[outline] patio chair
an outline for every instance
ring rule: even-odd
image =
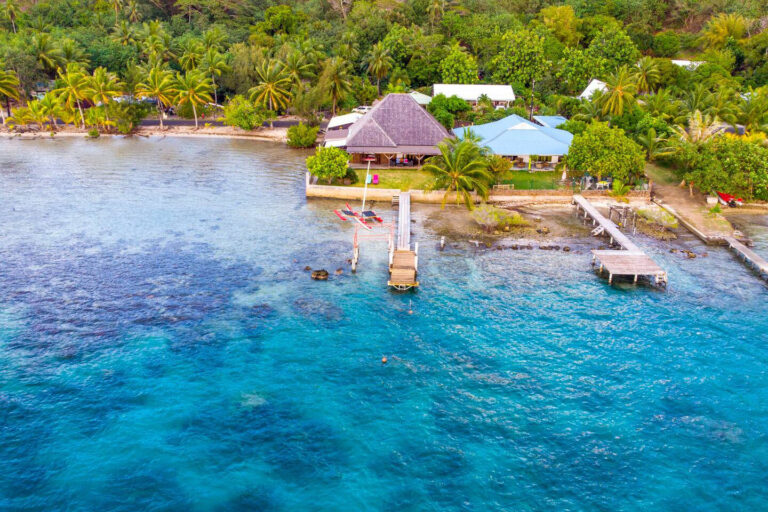
[[[374,174],[372,180],[372,184],[374,185],[378,185],[379,181],[379,177],[378,174]]]

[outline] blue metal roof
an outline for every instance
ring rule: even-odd
[[[545,126],[551,128],[557,128],[561,124],[566,122],[567,120],[564,116],[533,116],[533,119]]]
[[[458,128],[454,129],[456,136],[462,138],[468,129],[482,139],[481,144],[487,146],[495,154],[507,156],[535,155],[540,156],[558,156],[566,154],[574,135],[566,131],[539,125],[514,114],[500,120],[482,125]]]

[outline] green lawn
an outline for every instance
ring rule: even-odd
[[[558,183],[561,173],[556,171],[546,171],[532,172],[513,170],[507,172],[502,176],[501,183],[514,185],[515,190],[553,189],[558,189]]]
[[[379,177],[379,185],[369,185],[373,188],[408,190],[425,189],[434,182],[434,177],[425,171],[414,169],[392,168],[394,169],[378,169],[369,171],[372,177],[376,173]],[[512,184],[516,190],[546,189],[550,190],[558,188],[558,183],[561,173],[554,171],[543,171],[537,172],[517,171],[513,170],[504,174],[500,180],[501,184]],[[358,180],[354,187],[363,187],[365,182],[366,169],[356,169]]]
[[[369,172],[372,177],[376,173],[379,177],[379,181],[378,185],[369,185],[374,188],[393,189],[404,191],[412,189],[425,189],[432,183],[434,179],[432,175],[421,170],[415,169],[394,168],[392,169],[373,169]],[[354,186],[359,187],[363,187],[365,183],[366,169],[355,169],[359,180]]]
[[[660,184],[665,184],[669,185],[678,184],[680,180],[672,169],[649,162],[647,162],[645,168],[646,175],[651,179]]]

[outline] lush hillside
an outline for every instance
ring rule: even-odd
[[[524,115],[531,108],[547,114],[561,113],[574,119],[567,128],[580,134],[591,121],[609,121],[646,149],[648,159],[662,158],[690,173],[698,166],[693,155],[669,151],[668,143],[690,129],[692,120],[712,132],[722,123],[745,126],[750,134],[766,130],[768,103],[768,61],[768,4],[759,0],[675,0],[578,0],[556,5],[534,0],[422,0],[373,2],[345,0],[319,0],[282,5],[260,0],[56,0],[36,2],[5,0],[0,30],[0,95],[21,105],[49,81],[56,78],[55,91],[15,113],[15,124],[53,124],[58,119],[84,125],[130,129],[131,123],[150,111],[117,104],[110,100],[124,93],[155,101],[159,110],[174,105],[180,115],[197,118],[215,103],[230,103],[224,113],[229,123],[245,127],[257,126],[272,114],[293,113],[315,122],[318,114],[370,103],[383,92],[427,88],[437,82],[488,82],[513,84],[519,98],[514,110]],[[446,125],[456,120],[485,121],[507,113],[481,109],[431,109]],[[584,103],[574,98],[593,77],[605,80],[607,91]],[[688,67],[672,64],[671,58],[692,59],[698,64]]]

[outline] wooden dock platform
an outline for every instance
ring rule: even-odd
[[[579,214],[583,210],[585,218],[591,218],[594,227],[592,234],[596,236],[603,234],[609,236],[611,244],[617,243],[624,250],[593,250],[593,265],[598,262],[600,272],[607,270],[609,274],[608,283],[612,283],[614,276],[633,276],[633,282],[637,283],[639,277],[648,277],[656,284],[667,284],[667,273],[652,259],[643,252],[641,248],[629,239],[611,220],[606,218],[586,199],[580,195],[574,195],[573,200]]]
[[[411,249],[410,234],[411,227],[410,204],[410,192],[404,192],[399,195],[397,231],[395,246],[390,249],[389,266],[390,277],[387,285],[399,290],[406,290],[420,286],[417,279],[418,259],[418,244],[415,245],[414,250]]]
[[[732,237],[725,237],[724,239],[728,245],[728,247],[749,264],[764,278],[768,278],[768,261],[740,242]]]

